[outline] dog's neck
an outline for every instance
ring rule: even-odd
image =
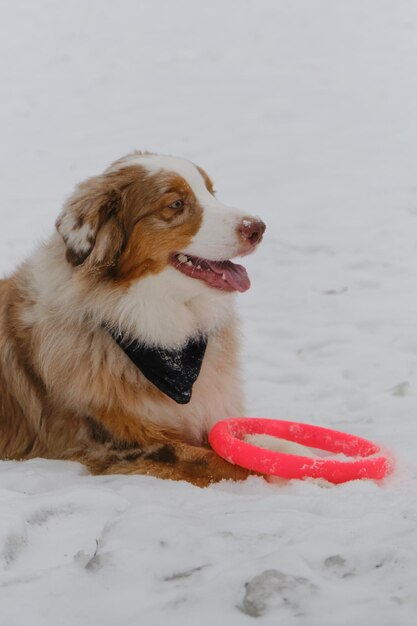
[[[177,350],[190,340],[202,335],[208,335],[225,326],[234,315],[234,294],[226,294],[210,288],[197,280],[192,280],[169,267],[159,274],[150,276],[133,284],[121,298],[113,310],[117,317],[114,321],[122,330],[139,339],[145,344]]]

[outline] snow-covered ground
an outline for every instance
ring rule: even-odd
[[[279,624],[285,626],[415,625],[417,610],[417,4],[412,0],[261,0],[179,0],[15,1],[2,4],[0,27],[0,273],[7,273],[52,229],[55,216],[73,185],[134,148],[183,155],[201,164],[213,175],[220,199],[262,216],[269,226],[263,247],[247,263],[253,282],[253,290],[239,298],[244,330],[245,374],[249,414],[294,419],[338,428],[375,440],[390,448],[397,460],[396,474],[383,484],[362,481],[329,488],[311,481],[271,485],[255,477],[242,484],[223,483],[205,490],[146,477],[91,477],[77,464],[43,461],[0,463],[0,626],[8,626],[221,625]]]

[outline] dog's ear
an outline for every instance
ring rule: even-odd
[[[122,193],[113,185],[109,185],[105,178],[99,176],[87,180],[79,185],[65,204],[56,224],[56,228],[66,244],[66,258],[71,265],[78,266],[82,264],[88,259],[88,265],[99,265],[106,266],[113,265],[117,260],[123,247],[125,235],[120,214],[122,203]]]

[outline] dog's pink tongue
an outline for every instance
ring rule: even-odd
[[[215,281],[224,281],[234,290],[241,292],[247,291],[251,285],[249,277],[246,270],[243,266],[227,261],[218,262],[212,261],[207,261],[210,268],[220,278]],[[220,283],[218,287],[222,287]]]

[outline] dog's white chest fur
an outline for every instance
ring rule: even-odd
[[[221,335],[215,334],[209,338],[206,352],[200,374],[193,387],[192,397],[190,403],[182,406],[167,398],[162,407],[160,402],[148,397],[144,403],[141,399],[136,409],[138,416],[145,418],[157,424],[173,428],[179,431],[188,442],[201,443],[213,425],[218,421],[227,417],[240,416],[244,411],[244,404],[239,369],[236,364],[234,354],[232,360],[228,362],[227,346],[225,346]]]

